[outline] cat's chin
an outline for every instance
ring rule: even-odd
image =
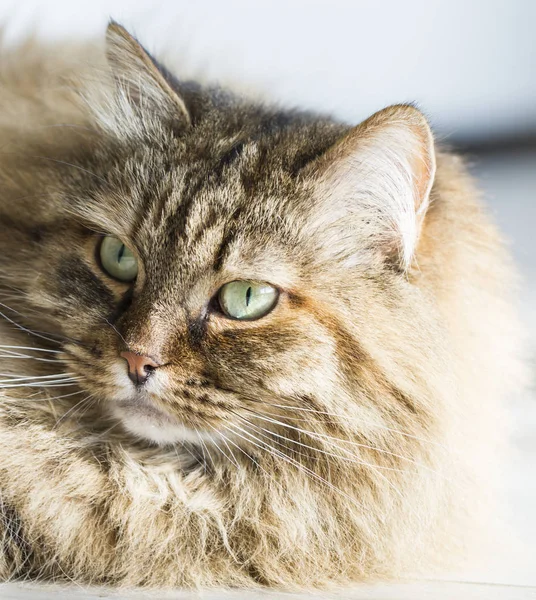
[[[114,417],[119,420],[125,429],[136,438],[140,438],[155,444],[163,446],[186,442],[198,444],[212,440],[213,435],[208,432],[187,427],[158,409],[147,404],[143,404],[122,402],[115,405],[112,410]]]

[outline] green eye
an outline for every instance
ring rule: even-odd
[[[225,315],[231,318],[242,320],[254,320],[266,316],[275,305],[279,295],[276,289],[264,283],[260,283],[251,281],[234,281],[224,285],[220,290],[218,296],[221,309]]]
[[[137,260],[131,251],[125,246],[121,240],[114,236],[107,236],[102,239],[100,247],[100,259],[103,269],[112,277],[124,282],[131,282],[136,278],[138,271]]]

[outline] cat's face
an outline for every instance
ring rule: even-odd
[[[187,183],[193,168],[185,156],[169,169],[157,163],[170,157],[153,154],[150,165],[166,182],[153,181],[145,198],[138,198],[137,187],[148,179],[141,152],[128,176],[117,171],[123,179],[112,210],[107,190],[92,206],[92,226],[103,233],[96,234],[71,226],[71,242],[54,262],[49,292],[64,334],[80,342],[67,345],[69,369],[81,377],[87,391],[105,399],[108,407],[132,432],[159,442],[196,441],[198,434],[209,435],[229,421],[248,416],[247,409],[257,411],[266,398],[278,398],[281,404],[290,402],[285,398],[329,394],[337,380],[337,358],[329,323],[315,313],[325,301],[334,311],[345,283],[327,273],[324,279],[311,268],[315,248],[291,207],[300,199],[300,190],[289,183],[281,195],[270,189],[275,173],[264,180],[253,144],[242,151],[224,183],[204,181],[210,174],[210,165],[201,173],[202,183]],[[258,168],[258,182],[246,190],[240,183],[246,171]]]
[[[220,431],[234,440],[256,444],[245,424],[255,422],[268,427],[278,426],[277,408],[293,406],[325,424],[322,413],[350,415],[358,411],[416,410],[375,361],[374,353],[384,338],[387,355],[404,333],[402,324],[419,317],[412,304],[416,293],[406,277],[430,190],[434,168],[430,134],[422,117],[411,107],[390,108],[353,131],[329,122],[207,100],[196,109],[192,99],[178,97],[152,63],[137,64],[142,50],[122,32],[112,31],[110,52],[120,85],[127,86],[131,120],[100,129],[93,152],[76,175],[62,190],[52,226],[42,227],[29,293],[59,333],[73,340],[64,344],[68,369],[80,377],[80,385],[133,434],[158,443],[207,440]],[[151,105],[141,103],[133,87],[135,81],[152,90],[160,118],[142,113]]]
[[[50,275],[42,282],[47,288],[39,290],[40,304],[53,310],[61,332],[78,343],[66,343],[68,370],[79,376],[86,391],[105,401],[106,407],[133,433],[161,443],[207,436],[234,420],[240,426],[240,417],[250,419],[268,400],[278,404],[301,403],[307,407],[313,398],[329,398],[344,391],[333,328],[332,317],[338,310],[364,314],[364,295],[356,273],[371,266],[360,264],[349,267],[355,280],[349,284],[337,268],[337,260],[314,260],[326,232],[313,237],[302,217],[308,213],[306,187],[291,180],[280,186],[278,172],[265,168],[257,143],[246,144],[227,164],[226,179],[211,181],[212,159],[201,168],[187,159],[197,141],[186,138],[187,152],[168,167],[169,154],[148,148],[131,157],[120,155],[104,177],[116,179],[112,192],[104,186],[91,202],[84,197],[84,227],[70,219],[62,232],[43,238],[42,255]],[[254,172],[251,185],[244,188],[243,179]],[[123,165],[130,160],[132,167],[125,173]],[[191,175],[196,167],[200,172],[196,179]],[[302,202],[301,217],[295,209]],[[147,163],[156,175],[148,175]]]

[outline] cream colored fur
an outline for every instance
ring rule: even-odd
[[[515,315],[515,270],[460,158],[435,148],[426,119],[413,106],[390,107],[354,129],[325,120],[294,116],[290,131],[264,123],[265,113],[242,100],[228,106],[221,100],[195,106],[196,92],[182,91],[118,25],[108,33],[108,55],[114,77],[105,74],[99,48],[59,49],[29,46],[3,54],[0,93],[0,249],[5,261],[0,273],[0,372],[0,497],[0,578],[38,577],[127,586],[267,585],[293,589],[409,575],[462,561],[493,520],[493,473],[504,436],[502,405],[525,384],[519,328]],[[189,432],[169,446],[155,433],[134,437],[122,421],[118,401],[133,394],[120,353],[125,342],[144,352],[154,348],[166,358],[167,371],[155,375],[155,404]],[[199,340],[191,320],[215,288],[236,277],[269,281],[282,287],[280,304],[265,320],[249,323],[229,322],[212,313]],[[126,237],[144,264],[129,305],[114,322],[111,315],[129,290],[106,277],[95,261],[96,234]],[[304,146],[324,140],[326,148],[296,173],[286,167]],[[220,179],[214,179],[213,156],[244,138],[243,152],[225,162]],[[180,211],[184,197],[194,198],[184,226],[165,228]],[[189,176],[204,167],[207,173],[196,189]],[[234,235],[222,255],[216,251],[230,231]],[[84,70],[89,56],[100,69]]]

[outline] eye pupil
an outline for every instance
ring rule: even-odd
[[[249,306],[250,304],[252,293],[252,288],[250,287],[248,287],[246,294],[246,306]]]
[[[120,248],[118,254],[118,262],[121,262],[122,259],[124,254],[125,248],[124,243]]]

